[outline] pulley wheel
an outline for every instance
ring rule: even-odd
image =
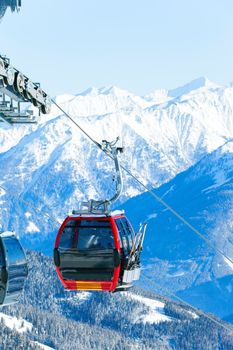
[[[26,99],[30,101],[32,101],[32,97],[30,93],[30,91],[33,87],[33,83],[29,80],[28,79],[25,83],[25,89],[23,91],[23,95],[25,98]]]
[[[6,85],[8,85],[12,86],[14,82],[15,77],[15,73],[13,68],[12,66],[8,66],[8,68],[6,70],[7,75],[8,76],[4,77],[4,81]]]
[[[5,86],[4,77],[2,76],[0,76],[0,83],[1,87],[4,87]],[[0,58],[0,70],[5,68],[4,62],[3,59]]]
[[[38,102],[39,95],[43,95],[43,93],[41,89],[39,87],[36,91],[36,100],[34,97],[32,101],[34,106],[39,107],[41,105],[39,101]]]
[[[50,98],[46,98],[45,100],[45,104],[41,106],[41,110],[43,114],[49,114],[51,111],[52,104]]]
[[[25,80],[23,74],[21,72],[17,72],[15,78],[14,84],[14,88],[18,93],[23,94],[23,92],[25,88]]]

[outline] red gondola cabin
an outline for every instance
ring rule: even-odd
[[[136,254],[136,236],[131,225],[125,216],[123,212],[117,211],[106,214],[80,214],[68,216],[64,221],[60,228],[56,239],[54,251],[54,260],[59,278],[66,289],[73,290],[90,290],[109,291],[124,290],[132,286],[133,280],[139,279],[140,271],[140,254]]]

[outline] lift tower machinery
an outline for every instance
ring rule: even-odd
[[[9,59],[5,57],[0,55],[0,121],[6,122],[11,124],[18,123],[37,123],[37,117],[32,110],[27,109],[23,109],[22,106],[25,102],[31,103],[39,109],[39,113],[46,114],[50,113],[51,107],[51,100],[49,96],[42,90],[39,83],[33,83],[28,77],[18,70],[11,65]]]
[[[8,7],[10,8],[12,12],[17,11],[19,11],[21,6],[21,0],[0,0],[0,20],[2,19],[5,14],[6,11]]]

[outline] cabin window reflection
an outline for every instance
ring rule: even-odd
[[[73,221],[68,221],[68,222],[64,228],[61,234],[59,242],[59,247],[63,249],[71,249],[73,245],[73,241],[75,232],[76,224],[75,220],[71,220]]]
[[[132,230],[130,225],[126,219],[127,218],[118,218],[120,219],[116,219],[116,222],[120,237],[121,248],[123,248],[124,254],[127,255],[129,255],[128,254],[132,248],[133,244],[134,234]]]
[[[79,228],[78,241],[78,249],[81,250],[94,250],[113,249],[114,247],[114,241],[111,229],[106,227],[93,227],[89,228],[81,227]]]
[[[67,223],[61,234],[59,244],[59,248],[64,249],[74,249],[82,251],[85,250],[99,250],[114,249],[114,240],[110,223],[108,221],[86,220],[72,220]]]

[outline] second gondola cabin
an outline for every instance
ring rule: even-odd
[[[14,232],[7,231],[0,233],[0,305],[2,306],[12,304],[18,302],[23,290],[24,284],[27,277],[28,271],[26,256],[22,247],[19,241]]]
[[[56,239],[54,251],[54,259],[58,276],[66,289],[73,290],[92,290],[109,291],[124,290],[130,287],[133,281],[139,278],[140,270],[140,262],[138,258],[131,260],[136,247],[136,236],[131,225],[123,212],[116,211],[105,214],[94,214],[88,213],[68,216],[61,226]]]

